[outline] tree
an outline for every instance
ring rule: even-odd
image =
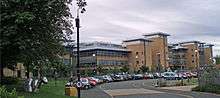
[[[141,66],[140,69],[144,74],[146,72],[149,71],[149,68],[145,66]]]
[[[1,76],[3,76],[2,69],[3,71],[3,67],[9,67],[14,64],[18,62],[23,62],[29,70],[29,65],[39,66],[39,68],[42,68],[42,65],[45,65],[45,63],[55,61],[59,54],[61,54],[63,49],[62,45],[63,41],[70,39],[70,35],[72,34],[72,26],[71,21],[72,17],[69,11],[68,5],[72,0],[1,0],[1,15],[0,13],[1,20],[0,28],[1,36],[0,40],[1,60]]]
[[[121,70],[123,72],[128,72],[129,71],[129,67],[127,66],[123,66]]]

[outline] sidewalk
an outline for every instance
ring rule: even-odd
[[[187,91],[192,91],[190,90],[198,85],[191,85],[189,86],[180,86],[166,87],[161,87],[160,89],[174,90]]]

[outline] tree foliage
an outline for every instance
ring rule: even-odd
[[[128,72],[129,71],[129,67],[127,66],[123,66],[121,69],[122,72]]]
[[[144,74],[146,72],[149,71],[149,68],[145,66],[141,66],[140,69]]]
[[[8,66],[13,64],[17,62],[21,62],[36,65],[42,65],[40,64],[47,61],[51,62],[56,61],[59,53],[62,53],[63,48],[61,40],[66,40],[70,38],[70,34],[72,34],[72,29],[71,18],[72,18],[68,5],[72,0],[1,0],[1,15],[0,13],[1,21],[0,27],[1,36],[0,40],[1,58],[1,65]]]

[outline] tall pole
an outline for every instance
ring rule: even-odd
[[[146,66],[146,43],[144,39],[144,66]]]
[[[79,45],[79,32],[80,22],[79,17],[79,13],[77,10],[77,18],[75,19],[77,30],[77,78],[79,83],[80,81],[80,72],[79,68],[81,68],[79,66],[80,62],[80,58]],[[78,91],[77,95],[78,93],[78,98],[80,98],[80,89],[81,88],[77,87],[77,93]]]
[[[155,54],[157,55],[158,60],[158,64],[159,76],[158,86],[160,87],[161,85],[161,81],[162,83],[161,78],[162,78],[161,71],[161,66],[160,57],[160,53]]]

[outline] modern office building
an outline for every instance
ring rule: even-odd
[[[135,39],[124,40],[122,45],[107,43],[100,42],[82,43],[80,45],[80,64],[81,68],[95,69],[99,66],[105,69],[110,69],[115,67],[120,68],[123,66],[129,66],[131,73],[140,70],[140,67],[145,66],[149,68],[149,70],[154,72],[159,70],[164,71],[170,69],[176,69],[195,70],[198,66],[203,65],[208,65],[213,63],[212,58],[213,58],[212,53],[212,48],[214,46],[197,41],[180,42],[176,44],[168,44],[167,37],[171,35],[165,33],[159,32],[155,32],[157,33],[144,34],[142,38],[133,38]],[[76,49],[73,49],[73,57],[76,53]]]
[[[99,66],[105,69],[109,69],[117,67],[118,68],[125,66],[128,66],[128,54],[130,51],[122,47],[122,45],[113,44],[109,43],[97,42],[94,42],[90,43],[81,43],[80,46],[80,67],[83,69],[97,69]],[[76,49],[74,49],[74,54],[76,54]]]
[[[129,64],[132,72],[134,71],[138,71],[139,70],[141,66],[145,66],[149,68],[150,69],[152,68],[152,64],[151,49],[150,43],[153,41],[142,38],[138,38],[140,39],[135,39],[127,40],[123,41],[123,45],[130,51],[128,59]]]
[[[129,64],[131,65],[131,69],[136,70],[134,71],[140,70],[140,67],[143,66],[147,66],[150,70],[151,71],[156,71],[160,70],[158,69],[163,70],[170,66],[168,66],[168,49],[167,36],[171,36],[168,34],[160,32],[156,32],[156,33],[145,34],[144,33],[143,38],[133,39],[123,41],[123,43],[127,49],[131,52],[129,56]]]
[[[184,47],[177,45],[169,45],[168,49],[169,51],[169,68],[172,70],[182,70],[187,69],[187,63],[186,65],[187,60],[186,55],[188,49],[185,47]]]
[[[161,32],[154,32],[156,33],[145,34],[144,37],[145,38],[152,41],[150,44],[151,48],[152,63],[153,67],[152,70],[157,70],[158,68],[158,63],[161,67],[163,71],[164,70],[168,68],[169,67],[168,64],[168,44],[167,37],[170,36],[169,34]]]
[[[209,65],[213,63],[212,57],[213,59],[212,53],[212,49],[213,45],[211,45],[198,41],[189,41],[187,42],[181,42],[177,44],[173,44],[170,46],[179,46],[183,48],[185,48],[184,53],[185,56],[181,58],[183,59],[186,59],[186,63],[184,68],[190,70],[194,70],[200,66],[205,65]],[[174,60],[173,55],[175,55],[175,53],[173,53],[174,49],[169,49],[171,60]],[[171,64],[170,65],[170,66],[174,64],[173,63]],[[174,62],[176,62],[175,60]]]

